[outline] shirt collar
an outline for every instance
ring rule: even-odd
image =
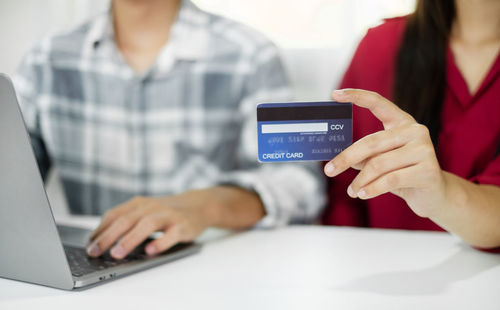
[[[187,60],[199,60],[205,58],[208,52],[209,31],[208,27],[210,16],[199,8],[189,0],[182,0],[176,20],[172,26],[169,41],[159,54],[158,59],[160,67],[165,58],[169,58],[171,63],[172,54],[176,59]],[[111,10],[108,11],[98,16],[92,23],[88,32],[84,48],[87,52],[91,53],[108,43],[114,43],[114,32],[112,20]]]
[[[171,43],[174,47],[175,54],[178,58],[188,60],[199,60],[204,58],[208,55],[209,32],[209,22],[210,16],[201,10],[189,0],[183,0],[176,21],[172,27],[169,43]]]
[[[111,13],[112,12],[108,11],[96,17],[90,25],[84,45],[84,51],[87,53],[91,53],[95,50],[99,48],[102,43],[108,41],[113,41],[113,31]]]
[[[496,79],[500,74],[500,53],[498,53],[496,58],[489,70],[487,74],[482,81],[476,92],[472,94],[470,93],[466,82],[461,71],[457,66],[453,52],[450,46],[448,44],[447,51],[447,84],[452,93],[463,107],[466,107],[474,103]]]

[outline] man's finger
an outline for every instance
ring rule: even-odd
[[[119,205],[108,211],[103,215],[101,222],[97,228],[93,231],[89,239],[92,241],[101,233],[105,230],[117,219],[121,216],[129,212],[134,208],[138,206],[142,201],[140,197],[136,197],[132,199],[120,205]]]
[[[375,117],[381,121],[386,129],[394,128],[404,122],[413,121],[415,120],[407,113],[402,110],[392,102],[374,92],[356,89],[344,89],[342,90],[335,90],[332,94],[333,99],[339,102],[351,102],[360,107],[365,108],[371,111]]]
[[[142,210],[135,210],[121,216],[112,223],[101,233],[90,244],[87,249],[87,254],[92,257],[97,257],[101,255],[111,247],[119,238],[133,227],[137,222],[140,218],[142,214]]]
[[[160,238],[150,242],[146,246],[145,250],[148,255],[155,255],[163,252],[167,250],[181,241],[182,239],[181,233],[179,228],[177,225],[173,225],[164,231],[164,235]]]
[[[160,219],[151,215],[141,218],[137,223],[110,251],[111,256],[116,259],[121,259],[125,257],[146,239],[150,235],[154,232],[162,228],[162,224]]]
[[[117,206],[105,213],[98,227],[94,230],[90,236],[90,241],[92,241],[101,233],[105,230],[115,221],[121,216],[133,210],[134,208],[141,207],[148,204],[147,198],[137,196],[122,204]]]

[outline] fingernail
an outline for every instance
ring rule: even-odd
[[[367,194],[366,196],[366,193],[364,189],[362,189],[358,192],[357,196],[362,199],[366,198]]]
[[[101,253],[99,246],[97,243],[98,242],[92,242],[87,248],[87,254],[90,256],[94,257],[98,257]]]
[[[126,255],[125,249],[120,245],[116,245],[111,249],[110,253],[113,258],[115,258],[120,259],[125,257]]]
[[[145,249],[147,254],[149,255],[153,255],[157,253],[157,250],[155,246],[153,245],[147,245]]]
[[[324,171],[327,176],[331,176],[334,175],[335,171],[335,168],[333,164],[331,163],[327,163],[324,168]]]
[[[356,198],[356,195],[353,189],[352,190],[352,186],[349,186],[347,190],[348,195],[353,198]]]
[[[344,95],[344,90],[340,89],[338,90],[334,90],[333,93],[335,95],[341,96]]]

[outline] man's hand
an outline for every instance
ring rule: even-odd
[[[428,130],[424,125],[418,124],[412,116],[398,108],[395,104],[375,93],[362,90],[348,89],[333,92],[332,98],[340,102],[351,102],[356,105],[370,110],[383,124],[385,130],[366,136],[362,138],[338,155],[325,166],[325,174],[330,177],[334,177],[351,167],[360,171],[347,190],[349,196],[353,198],[368,199],[390,192],[404,199],[413,211],[420,216],[430,217],[433,213],[446,199],[446,187],[444,174],[440,168]]]
[[[207,228],[213,226],[230,229],[247,228],[258,222],[264,215],[264,209],[257,194],[234,187],[221,186],[202,190],[191,191],[175,196],[158,198],[138,197],[107,212],[104,216],[101,223],[91,236],[91,242],[87,250],[89,256],[97,257],[109,250],[112,257],[116,259],[121,259],[125,257],[136,247],[140,244],[153,232],[160,231],[164,233],[162,237],[147,244],[145,250],[148,255],[153,255],[163,252],[178,243],[192,241]]]
[[[123,258],[146,239],[152,232],[161,231],[165,234],[161,237],[147,244],[145,250],[148,255],[153,255],[164,251],[178,243],[190,241],[197,237],[207,226],[203,213],[204,204],[196,203],[199,199],[195,197],[198,193],[193,192],[182,195],[163,198],[157,198],[137,197],[107,212],[104,216],[101,223],[91,236],[91,243],[88,248],[88,255],[97,257],[111,248],[110,253],[113,258],[118,259]]]

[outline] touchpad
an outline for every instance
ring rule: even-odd
[[[69,246],[86,248],[92,231],[84,228],[72,227],[74,226],[57,225],[57,227],[62,243]]]

